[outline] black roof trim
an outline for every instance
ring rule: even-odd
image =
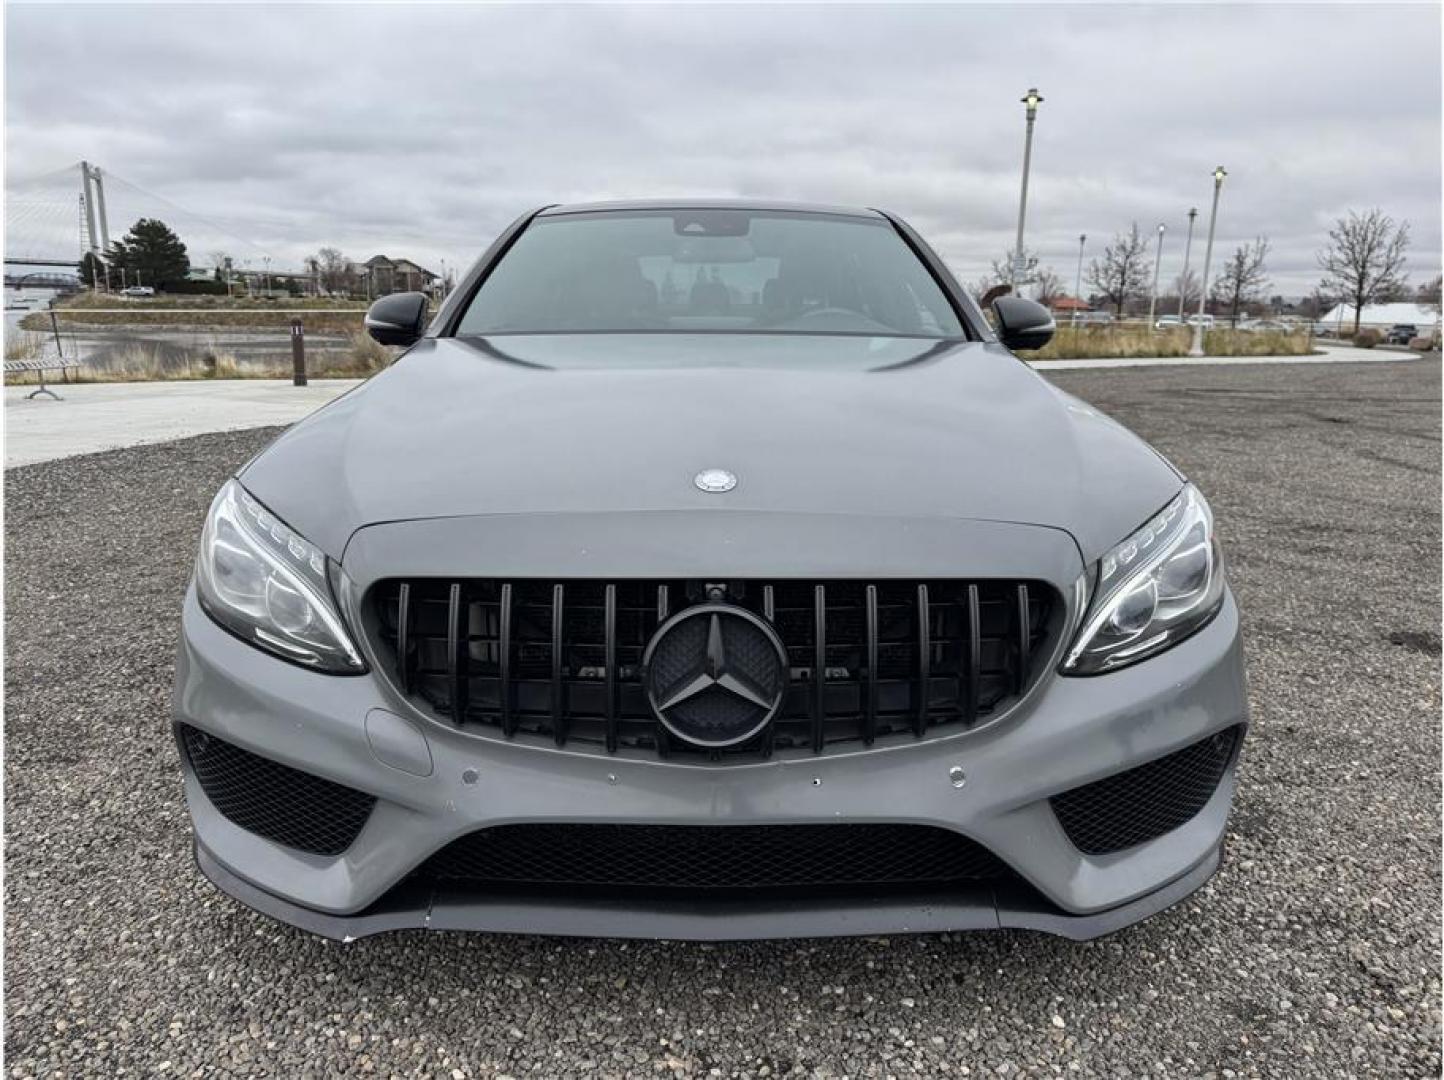
[[[673,198],[606,201],[554,205],[541,211],[539,217],[615,211],[731,210],[740,210],[803,213],[871,219],[879,219],[885,216],[873,209],[787,201],[733,198]]]

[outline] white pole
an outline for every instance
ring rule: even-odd
[[[1074,296],[1075,300],[1081,301],[1081,276],[1083,264],[1084,252],[1084,246],[1086,242],[1086,234],[1080,234],[1079,239],[1080,246],[1075,284],[1075,292]]]
[[[1158,234],[1157,252],[1155,262],[1155,269],[1148,321],[1148,326],[1151,332],[1155,326],[1155,312],[1158,293],[1159,276],[1161,265],[1161,248],[1166,228],[1165,224],[1160,223],[1157,230]]]
[[[1031,158],[1031,149],[1034,127],[1038,104],[1044,100],[1035,88],[1030,88],[1027,93],[1021,100],[1026,106],[1025,156],[1023,165],[1020,204],[1017,227],[1017,234],[1010,275],[1010,281],[1014,295],[1018,293],[1019,277],[1019,265],[1022,259],[1028,186]]]
[[[1179,281],[1180,291],[1178,314],[1181,323],[1184,317],[1186,300],[1186,290],[1191,250],[1191,241],[1198,212],[1196,208],[1191,208],[1188,213],[1189,223],[1185,251],[1185,256],[1182,273]]]
[[[1220,190],[1227,172],[1221,164],[1214,172],[1215,185],[1201,283],[1201,292],[1197,322],[1195,326],[1189,356],[1199,358],[1205,355],[1203,346],[1204,332],[1204,318],[1206,311],[1208,280],[1215,229]]]

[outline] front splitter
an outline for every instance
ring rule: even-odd
[[[841,901],[708,901],[581,899],[566,895],[490,896],[454,893],[422,886],[397,888],[365,911],[352,915],[336,915],[296,905],[247,882],[220,864],[199,842],[194,851],[198,868],[220,891],[263,914],[318,935],[345,942],[384,932],[415,929],[638,939],[716,941],[861,936],[1027,928],[1081,941],[1109,934],[1170,907],[1201,887],[1219,867],[1222,849],[1216,847],[1188,872],[1152,893],[1115,908],[1086,915],[1067,915],[1024,887],[986,887],[941,898],[935,894],[911,899],[893,894],[873,899],[851,896]]]

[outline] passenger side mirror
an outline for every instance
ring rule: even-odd
[[[381,344],[406,347],[414,344],[424,334],[428,311],[428,300],[424,293],[408,292],[385,296],[375,301],[367,311],[364,321],[365,328],[372,338]]]
[[[1013,296],[1001,296],[992,303],[998,328],[999,338],[1006,347],[1012,350],[1030,350],[1042,348],[1050,341],[1056,329],[1054,319],[1048,309],[1034,301]]]

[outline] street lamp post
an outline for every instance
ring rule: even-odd
[[[1165,223],[1160,223],[1157,228],[1158,238],[1153,285],[1148,318],[1148,326],[1150,331],[1155,328],[1155,315],[1158,292],[1158,288],[1161,265],[1161,249],[1166,227]]]
[[[1195,326],[1189,356],[1196,358],[1204,356],[1203,340],[1204,336],[1204,316],[1206,311],[1208,280],[1219,199],[1222,184],[1227,174],[1225,168],[1220,165],[1214,171],[1213,175],[1215,183],[1201,282],[1201,292],[1197,322]]]
[[[263,256],[264,269],[263,278],[265,292],[269,295],[271,288],[269,273],[269,264],[271,260],[269,256]]]
[[[1022,263],[1027,196],[1033,134],[1038,105],[1044,100],[1035,88],[1030,88],[1025,96],[1020,100],[1025,104],[1026,122],[1025,148],[1016,241],[1013,256],[1010,279],[1014,295],[1018,292],[1020,267]]]
[[[1182,273],[1179,280],[1179,289],[1180,293],[1178,313],[1181,322],[1184,317],[1186,298],[1186,290],[1188,278],[1192,236],[1195,222],[1198,212],[1197,208],[1190,208],[1188,215],[1189,223],[1185,249],[1185,256]]]
[[[1079,239],[1079,243],[1080,247],[1075,282],[1075,292],[1074,296],[1075,300],[1081,301],[1081,275],[1083,266],[1084,252],[1084,246],[1086,242],[1086,234],[1080,234]]]

